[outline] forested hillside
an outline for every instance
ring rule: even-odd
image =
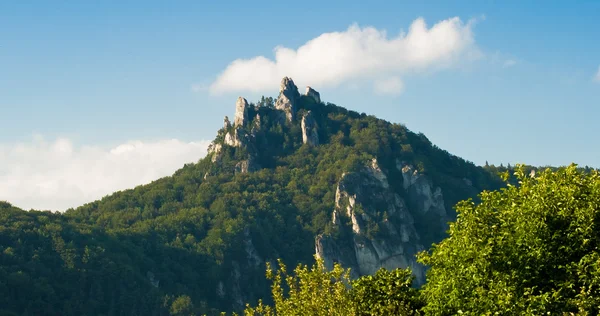
[[[322,102],[317,92],[311,89],[301,96],[292,80],[285,77],[278,99],[263,98],[254,104],[238,98],[234,123],[226,119],[206,157],[150,184],[119,192],[62,214],[19,210],[7,203],[0,204],[0,309],[7,315],[165,315],[190,311],[209,314],[222,310],[241,310],[246,303],[269,297],[269,284],[264,275],[265,263],[281,258],[288,265],[313,264],[317,245],[326,248],[321,254],[325,260],[347,262],[358,276],[378,267],[411,264],[414,252],[427,249],[445,236],[446,222],[455,218],[454,205],[461,200],[476,196],[482,190],[499,188],[504,184],[493,170],[486,170],[438,148],[422,134],[413,133],[404,126]],[[382,253],[401,258],[389,261]],[[396,241],[403,246],[398,251]]]

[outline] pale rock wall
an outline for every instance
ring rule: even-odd
[[[309,86],[307,86],[306,89],[305,95],[312,98],[316,103],[321,103],[320,93],[313,89]]]
[[[246,99],[242,97],[238,97],[237,101],[236,102],[236,109],[234,121],[234,125],[237,127],[240,126],[244,126],[247,124],[248,120],[248,107],[249,105]]]
[[[425,249],[416,228],[412,213],[433,212],[439,216],[440,221],[447,221],[441,189],[433,187],[430,180],[417,172],[410,166],[401,166],[405,193],[411,199],[416,199],[414,204],[419,208],[410,211],[405,201],[390,185],[385,171],[381,169],[377,160],[373,159],[361,172],[343,174],[336,189],[335,208],[332,215],[334,223],[342,230],[341,217],[345,216],[351,224],[353,237],[350,243],[353,247],[347,248],[348,241],[340,241],[328,236],[319,235],[315,240],[315,249],[318,257],[322,258],[329,267],[334,262],[338,262],[354,271],[356,276],[372,274],[382,267],[387,269],[404,268],[410,267],[415,275],[415,284],[423,284],[425,280],[425,267],[416,262],[415,254]],[[387,232],[387,236],[369,236],[367,229],[368,224],[376,223]],[[385,205],[385,209],[378,209],[375,205]],[[387,218],[380,217],[382,212],[387,212]]]
[[[303,117],[301,122],[302,136],[304,144],[308,144],[314,146],[319,146],[319,139],[316,122],[313,117],[311,112],[309,110]]]
[[[280,87],[280,92],[275,104],[275,108],[284,112],[287,120],[289,123],[295,119],[296,110],[296,106],[299,95],[298,89],[291,78],[287,77],[284,77],[281,82]]]

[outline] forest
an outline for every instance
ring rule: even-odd
[[[64,213],[19,209],[6,202],[0,202],[0,315],[215,315],[235,312],[250,315],[423,315],[487,314],[494,310],[498,315],[537,314],[594,315],[598,314],[600,278],[597,227],[599,222],[600,184],[597,171],[587,168],[537,168],[525,166],[478,166],[435,146],[423,134],[410,132],[405,126],[300,96],[298,117],[310,111],[317,123],[320,146],[304,145],[299,121],[281,125],[271,97],[250,105],[248,131],[253,135],[251,147],[223,146],[220,159],[213,161],[210,155],[152,183],[112,194]],[[419,227],[428,249],[419,254],[419,261],[430,268],[425,286],[416,289],[409,270],[380,270],[376,275],[350,279],[347,269],[338,265],[330,272],[314,257],[316,234],[339,234],[332,223],[336,186],[342,174],[360,169],[375,157],[388,176],[391,186],[402,187],[402,177],[394,167],[398,159],[413,165],[441,189],[452,222],[447,232],[422,221]],[[235,165],[252,154],[260,168],[252,172],[238,172]],[[386,238],[385,229],[373,224],[365,234]],[[220,144],[232,127],[223,126],[214,142]],[[249,260],[246,253],[250,240],[257,259]],[[299,267],[288,273],[286,266]]]

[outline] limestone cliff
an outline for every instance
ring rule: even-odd
[[[275,108],[284,112],[287,120],[289,122],[293,121],[295,118],[297,102],[300,95],[299,94],[298,89],[294,82],[291,78],[285,77],[281,80],[279,95],[275,104]]]
[[[244,191],[234,199],[245,201],[241,213],[249,209],[258,212],[256,225],[264,225],[264,212],[277,212],[272,224],[283,218],[288,220],[277,233],[284,236],[273,236],[271,224],[257,228],[259,238],[253,240],[245,231],[227,275],[216,283],[215,293],[218,297],[239,307],[254,295],[253,282],[262,281],[264,262],[272,262],[284,256],[310,261],[310,254],[317,254],[330,269],[337,262],[350,269],[353,278],[375,273],[379,269],[412,268],[417,286],[424,283],[426,268],[416,261],[416,254],[442,239],[453,215],[446,210],[460,199],[474,196],[481,187],[482,171],[437,149],[421,134],[415,134],[400,126],[323,103],[318,92],[309,87],[301,97],[291,77],[281,80],[279,96],[275,102],[263,102],[258,105],[251,104],[241,97],[237,99],[233,124],[226,118],[223,127],[209,150],[212,158],[204,179],[208,182],[226,181],[228,174],[232,184],[229,188],[238,188],[237,180],[244,184],[239,190],[264,190],[253,199],[247,199]],[[438,165],[430,163],[428,159],[461,166],[466,172],[437,172]],[[292,234],[289,225],[295,225],[293,221],[303,221]],[[318,222],[318,229],[308,232],[304,228]],[[356,160],[351,163],[347,153],[353,154]],[[287,243],[290,238],[302,242]],[[290,245],[303,245],[291,250]],[[270,243],[273,238],[279,239],[277,243]],[[304,203],[311,198],[314,204]]]
[[[311,98],[317,103],[321,103],[320,93],[315,90],[309,86],[307,86],[306,89],[305,95]]]
[[[359,172],[344,174],[337,185],[334,210],[332,216],[333,221],[339,230],[344,230],[344,220],[351,226],[351,234],[346,239],[323,235],[317,236],[315,241],[316,255],[324,260],[329,268],[335,261],[354,270],[353,277],[375,273],[380,268],[392,269],[410,267],[415,275],[417,284],[422,284],[425,279],[425,268],[416,261],[415,255],[426,248],[415,225],[414,213],[434,212],[438,216],[438,220],[444,223],[449,220],[445,212],[443,198],[440,187],[433,189],[430,180],[416,172],[412,166],[399,163],[398,167],[405,179],[403,185],[404,194],[399,194],[397,188],[391,187],[385,172],[379,167],[378,160],[374,159]],[[412,209],[408,208],[406,199],[418,207]]]
[[[236,127],[239,126],[244,126],[247,124],[248,120],[248,107],[249,105],[246,99],[242,97],[239,97],[236,102],[236,108],[234,124]]]
[[[317,146],[319,144],[319,140],[316,123],[310,111],[309,111],[303,116],[301,124],[303,143],[308,144],[313,146]]]

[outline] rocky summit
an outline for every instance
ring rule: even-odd
[[[449,202],[444,199],[443,184],[436,185],[431,174],[417,167],[423,163],[406,159],[414,156],[409,144],[399,146],[404,149],[399,154],[372,158],[353,171],[347,170],[338,177],[335,185],[334,206],[330,212],[331,230],[340,232],[347,230],[347,234],[341,238],[340,234],[324,233],[316,234],[314,240],[315,255],[324,260],[327,267],[332,268],[335,262],[352,269],[352,277],[373,274],[380,268],[390,269],[410,267],[416,278],[416,284],[424,284],[426,268],[416,261],[416,254],[440,239],[453,215],[446,211],[456,199]],[[325,128],[329,128],[335,123],[323,118],[322,111],[332,106],[323,104],[319,93],[308,85],[304,96],[300,95],[291,77],[284,77],[281,82],[279,96],[273,108],[266,107],[262,109],[238,100],[236,104],[236,122],[248,122],[254,119],[257,123],[252,130],[252,147],[271,146],[267,140],[256,138],[258,128],[274,128],[260,125],[260,112],[272,117],[285,116],[285,121],[272,120],[277,127],[289,126],[292,132],[296,123],[297,112],[303,112],[300,124],[302,143],[314,147],[320,145],[318,125],[314,112],[318,112]],[[447,186],[446,191],[464,191],[458,195],[464,197],[472,196],[477,190],[472,186],[474,181],[466,178],[452,179],[451,183],[461,183],[459,187]],[[235,174],[260,170],[254,162],[261,159],[249,153],[248,158],[236,163]],[[243,142],[237,139],[241,129],[234,129],[233,133],[225,131],[224,145],[240,147]],[[461,160],[434,147],[450,160]],[[374,136],[372,142],[377,146],[386,146]],[[381,167],[378,159],[386,160],[386,166]],[[213,143],[213,148],[220,148],[221,143]],[[247,113],[254,113],[255,118],[247,117]],[[465,163],[481,174],[472,164]],[[325,145],[331,146],[330,138]],[[374,123],[384,123],[375,119]],[[403,129],[402,133],[411,133]],[[453,197],[458,193],[452,192]]]
[[[313,262],[315,256],[322,258],[328,268],[337,262],[350,269],[353,277],[372,274],[380,268],[411,267],[418,285],[423,283],[426,268],[416,262],[415,254],[445,237],[447,222],[455,218],[453,207],[458,201],[473,197],[482,190],[501,187],[500,179],[482,168],[438,148],[422,134],[413,133],[403,125],[392,123],[327,102],[311,86],[301,95],[291,77],[282,78],[277,98],[265,97],[255,103],[240,97],[235,101],[233,122],[226,117],[205,157],[196,163],[186,165],[172,175],[134,189],[121,191],[61,214],[20,210],[7,203],[0,203],[0,307],[15,314],[58,314],[62,311],[83,314],[165,315],[183,300],[199,314],[217,315],[221,311],[240,311],[246,303],[254,304],[260,299],[269,299],[269,283],[265,277],[265,264],[281,260],[290,267]]]

